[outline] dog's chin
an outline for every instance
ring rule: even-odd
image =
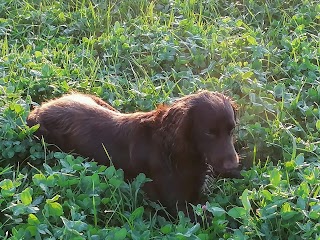
[[[235,178],[239,179],[244,177],[241,175],[241,171],[238,169],[234,169],[236,170],[225,171],[227,172],[222,172],[218,173],[218,176],[225,178]]]
[[[240,179],[244,177],[241,174],[241,168],[239,168],[228,170],[219,169],[211,168],[209,172],[212,177],[230,178],[235,178]]]

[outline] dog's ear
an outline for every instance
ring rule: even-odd
[[[190,140],[192,132],[192,121],[191,110],[190,106],[186,105],[186,104],[177,103],[168,108],[168,111],[164,115],[162,121],[162,127],[164,136],[164,140],[168,147],[177,151],[181,151],[186,148]]]

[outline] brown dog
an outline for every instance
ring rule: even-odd
[[[203,91],[179,99],[170,106],[162,106],[150,112],[139,112],[128,114],[119,113],[109,105],[99,98],[90,95],[72,94],[45,103],[31,112],[27,120],[28,125],[32,126],[39,123],[40,127],[35,134],[39,137],[43,136],[48,143],[53,143],[66,152],[73,151],[84,156],[94,159],[101,164],[109,165],[108,155],[115,167],[123,169],[127,179],[131,179],[142,172],[154,181],[146,184],[144,189],[152,200],[159,200],[172,214],[178,201],[178,207],[183,208],[185,201],[195,203],[199,199],[201,188],[204,182],[206,173],[209,165],[217,172],[222,174],[239,173],[238,168],[239,159],[233,144],[232,133],[235,126],[235,106],[225,95],[215,92]]]

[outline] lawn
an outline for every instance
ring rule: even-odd
[[[180,0],[56,0],[0,0],[0,239],[179,239],[280,239],[320,239],[320,19],[320,2],[315,0],[264,1]],[[158,205],[144,197],[140,187],[148,180],[142,173],[132,182],[124,182],[123,170],[100,165],[87,159],[66,153],[49,151],[45,143],[36,141],[32,135],[36,129],[26,127],[26,119],[32,106],[73,91],[97,95],[122,112],[148,111],[163,103],[167,104],[182,96],[195,92],[200,89],[219,91],[233,98],[239,106],[238,123],[235,133],[235,144],[244,168],[243,179],[210,178],[206,186],[207,204],[194,206],[195,211],[205,223],[192,222],[181,212],[175,222],[157,215]]]

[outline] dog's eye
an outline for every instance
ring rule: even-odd
[[[211,137],[214,137],[218,135],[218,131],[215,129],[210,129],[206,134]]]

